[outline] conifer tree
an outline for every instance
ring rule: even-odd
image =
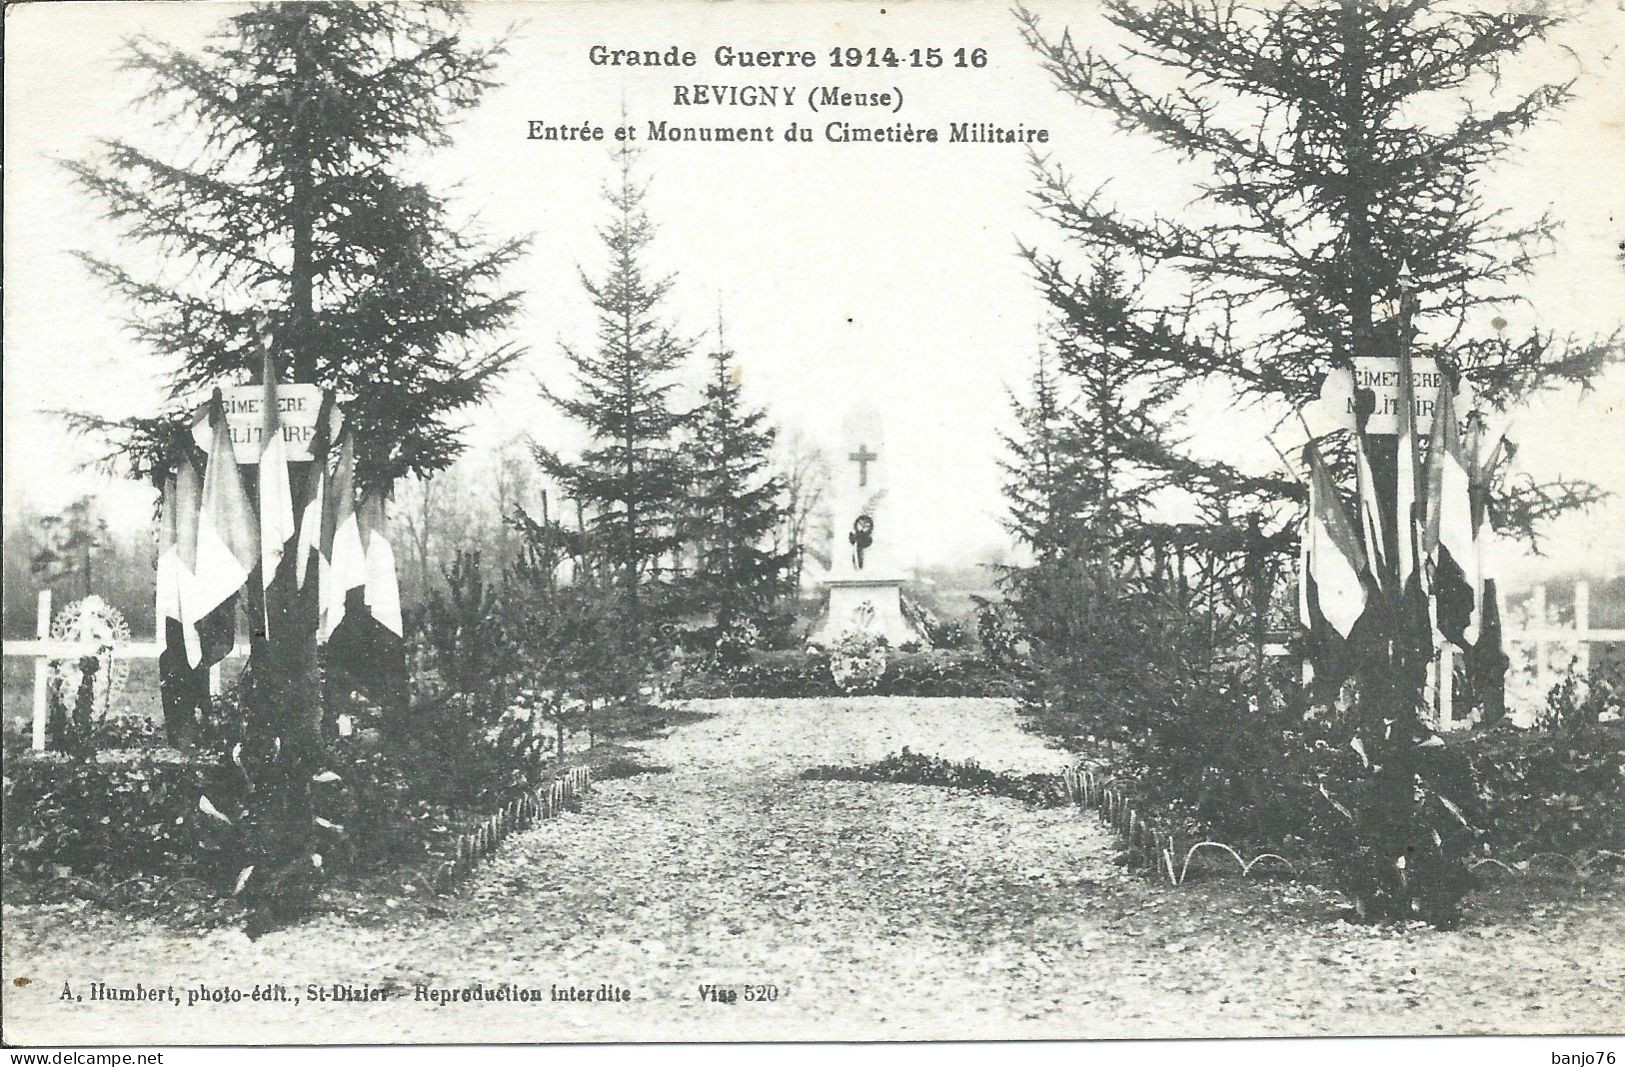
[[[1176,474],[1168,470],[1167,459],[1179,445],[1171,427],[1178,423],[1177,395],[1183,382],[1164,368],[1142,361],[1120,328],[1133,317],[1141,301],[1140,291],[1129,283],[1113,257],[1096,260],[1087,276],[1067,294],[1068,313],[1053,333],[1060,370],[1075,393],[1069,441],[1077,471],[1072,480],[1078,528],[1072,534],[1080,549],[1101,560],[1133,555],[1168,527],[1150,516],[1150,508],[1160,491],[1177,482],[1184,491],[1201,499],[1223,492],[1234,484],[1234,472],[1225,467],[1186,465]]]
[[[689,469],[678,438],[691,416],[675,404],[676,375],[689,353],[689,344],[661,321],[661,305],[672,279],[651,277],[644,260],[655,231],[643,207],[646,187],[634,178],[632,149],[625,145],[616,151],[616,181],[604,191],[611,210],[609,222],[599,231],[609,253],[607,270],[599,281],[583,275],[583,283],[599,320],[594,348],[564,348],[575,372],[573,396],[544,387],[544,395],[584,430],[589,443],[577,458],[571,460],[544,446],[534,448],[539,465],[585,513],[584,534],[595,571],[616,587],[629,668],[642,658],[652,610],[662,610],[671,603],[662,582],[661,562],[680,542],[679,527],[689,484]]]
[[[484,248],[449,218],[442,198],[403,175],[402,162],[413,151],[445,145],[453,116],[479,102],[501,46],[471,47],[460,39],[456,6],[305,2],[257,4],[227,19],[198,55],[144,37],[131,42],[127,66],[149,78],[147,102],[158,109],[164,128],[196,131],[202,150],[172,163],[127,140],[106,140],[100,161],[67,164],[136,245],[156,251],[174,269],[143,274],[106,258],[83,256],[93,273],[127,301],[133,334],[171,365],[171,395],[188,400],[219,383],[258,376],[268,328],[281,380],[317,384],[344,398],[344,420],[354,438],[361,487],[387,487],[402,474],[433,472],[449,464],[460,448],[454,414],[481,400],[494,378],[519,352],[500,337],[516,309],[518,293],[499,287],[500,274],[522,249],[517,241]],[[309,736],[318,722],[313,605],[273,591],[269,630],[275,646],[257,631],[252,652],[256,685],[278,711],[266,729]],[[126,449],[140,474],[171,464],[188,416],[179,409],[161,418],[131,418]],[[310,465],[294,465],[295,492],[304,493]]]
[[[1039,560],[1053,559],[1064,552],[1071,540],[1069,528],[1073,513],[1070,498],[1075,481],[1071,474],[1077,452],[1071,434],[1071,414],[1049,354],[1041,349],[1035,360],[1025,400],[1012,391],[1009,398],[1018,431],[1002,436],[1009,457],[1000,462],[1006,477],[1003,493],[1007,502],[1006,529]]]
[[[133,334],[172,366],[171,393],[185,399],[227,380],[248,380],[261,366],[261,315],[270,316],[282,380],[316,383],[349,399],[343,412],[356,440],[359,482],[368,487],[445,468],[461,447],[452,415],[482,400],[494,377],[519,354],[500,337],[517,308],[518,292],[500,287],[500,275],[522,250],[519,240],[484,247],[448,214],[443,198],[405,175],[401,164],[411,152],[448,145],[453,117],[478,103],[488,88],[500,46],[471,47],[460,38],[461,14],[456,4],[331,3],[259,3],[227,19],[211,41],[196,55],[145,37],[132,41],[126,65],[150,80],[146,97],[166,128],[182,131],[195,125],[203,150],[182,160],[161,159],[131,140],[104,140],[100,160],[67,164],[129,237],[185,271],[141,273],[99,256],[82,256],[94,274],[128,302]]]
[[[1027,249],[1042,289],[1062,315],[1112,337],[1145,364],[1277,409],[1312,399],[1327,369],[1358,355],[1392,354],[1397,323],[1383,314],[1401,298],[1406,264],[1416,281],[1415,352],[1462,371],[1483,403],[1501,410],[1541,388],[1588,380],[1619,353],[1613,339],[1560,338],[1537,329],[1518,339],[1493,328],[1489,310],[1519,298],[1515,287],[1549,245],[1557,225],[1548,217],[1517,221],[1484,201],[1479,179],[1521,133],[1569,99],[1567,85],[1543,85],[1504,100],[1494,79],[1504,63],[1551,33],[1559,21],[1545,13],[1448,11],[1436,4],[1353,1],[1309,5],[1212,5],[1195,0],[1113,1],[1105,16],[1130,39],[1122,57],[1079,47],[1069,32],[1050,36],[1032,13],[1020,12],[1024,36],[1062,93],[1212,171],[1189,217],[1132,218],[1109,203],[1104,189],[1081,195],[1059,164],[1038,162],[1038,207],[1078,253],[1121,257],[1129,270],[1161,279],[1181,300],[1143,303],[1114,320],[1082,313],[1077,285],[1063,257]],[[1598,498],[1590,484],[1560,479],[1500,493],[1502,523],[1528,535],[1538,520]],[[1265,500],[1299,499],[1303,494],[1287,479],[1255,479],[1175,448],[1158,452],[1157,463],[1181,478],[1199,474]],[[1445,121],[1432,119],[1442,96],[1471,93]],[[1174,93],[1148,87],[1171,71],[1184,81]]]
[[[148,80],[145,101],[173,137],[171,149],[158,154],[133,140],[104,140],[99,158],[67,166],[129,239],[166,269],[139,271],[108,258],[82,256],[92,272],[129,305],[133,336],[167,362],[172,398],[186,403],[219,384],[258,378],[269,333],[279,379],[319,385],[341,398],[362,488],[386,489],[401,474],[432,472],[449,464],[460,447],[454,415],[476,403],[518,351],[500,336],[516,309],[518,294],[501,286],[500,275],[522,249],[516,240],[483,246],[449,217],[443,198],[407,176],[403,164],[412,153],[448,144],[451,120],[484,96],[501,45],[471,46],[460,37],[461,14],[454,4],[310,2],[254,4],[230,16],[197,54],[146,37],[131,41],[125,66]],[[322,716],[318,677],[315,582],[301,594],[292,578],[297,553],[288,552],[267,590],[262,613],[258,569],[246,585],[252,632],[247,746],[240,767],[253,767],[257,853],[245,895],[266,905],[254,914],[261,925],[300,908],[321,853],[309,796]],[[140,475],[170,469],[186,443],[189,412],[179,404],[164,416],[125,419],[122,451]],[[300,508],[315,482],[309,463],[292,465],[293,494]]]
[[[1065,317],[1089,330],[1108,330],[1146,365],[1280,412],[1313,398],[1326,371],[1359,355],[1393,355],[1414,328],[1414,351],[1464,375],[1483,404],[1500,410],[1545,387],[1588,380],[1619,353],[1613,340],[1560,339],[1538,329],[1519,339],[1494,331],[1489,310],[1512,299],[1556,229],[1549,217],[1518,221],[1485,201],[1480,179],[1518,135],[1568,100],[1569,86],[1549,84],[1511,95],[1498,78],[1505,63],[1550,35],[1559,21],[1543,10],[1474,11],[1436,3],[1347,0],[1318,4],[1215,4],[1198,0],[1108,1],[1104,14],[1128,42],[1115,53],[1080,47],[1069,32],[1052,35],[1031,12],[1019,11],[1023,34],[1062,93],[1204,169],[1206,178],[1185,215],[1140,219],[1116,209],[1101,190],[1079,195],[1059,166],[1039,162],[1038,205],[1077,253],[1114,255],[1182,297],[1099,321],[1083,313],[1065,261],[1028,250],[1043,289]],[[1458,856],[1431,839],[1411,795],[1411,774],[1425,772],[1412,740],[1426,735],[1416,716],[1428,651],[1398,640],[1366,664],[1359,717],[1373,772],[1350,865],[1350,887],[1369,910],[1406,913],[1433,890],[1431,916],[1449,918],[1466,878]],[[1255,479],[1181,449],[1153,449],[1145,457],[1173,476],[1210,478],[1213,489],[1264,508],[1302,496],[1282,479]],[[1560,480],[1498,487],[1495,507],[1502,527],[1529,534],[1539,519],[1598,498],[1590,484]],[[1446,853],[1432,871],[1390,862],[1392,849],[1406,847],[1422,858]],[[1388,317],[1408,296],[1416,315]],[[1391,437],[1387,472],[1378,485],[1393,485]]]
[[[720,324],[718,349],[709,355],[712,371],[689,446],[694,492],[689,504],[687,532],[698,548],[698,562],[692,581],[695,605],[711,614],[720,630],[761,613],[783,592],[783,579],[791,557],[772,546],[772,535],[787,516],[784,481],[771,469],[776,434],[762,410],[744,406],[738,364],[722,339]]]

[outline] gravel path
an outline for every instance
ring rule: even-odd
[[[868,762],[905,747],[1007,770],[1059,770],[1065,757],[1019,729],[1008,704],[985,700],[710,701],[695,707],[715,714],[649,745],[648,760],[674,770],[599,785],[584,810],[514,837],[456,895],[433,903],[403,894],[395,920],[376,924],[330,915],[252,943],[233,929],[186,935],[76,907],[7,909],[3,975],[6,1041],[20,1043],[497,1041],[1181,1036],[1618,1030],[1625,1021],[1625,933],[1618,882],[1592,884],[1558,904],[1488,892],[1465,931],[1354,928],[1335,920],[1334,901],[1303,887],[1219,882],[1173,890],[1125,874],[1111,862],[1110,837],[1080,814],[924,787],[798,780],[799,771],[818,763]],[[174,988],[182,1004],[91,1002],[90,982]],[[280,984],[301,1001],[185,1004],[200,983],[214,991]],[[438,1003],[417,993],[452,994],[475,985],[539,990],[543,999]],[[312,1002],[306,986],[365,985],[387,999]],[[628,990],[630,1000],[553,1001],[552,989]],[[82,1001],[61,1000],[65,981]]]

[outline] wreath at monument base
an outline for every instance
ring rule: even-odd
[[[849,630],[841,635],[830,654],[830,670],[837,687],[847,693],[870,692],[877,688],[889,662],[888,649],[884,637],[871,631]]]

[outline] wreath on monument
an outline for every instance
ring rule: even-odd
[[[876,520],[870,515],[865,513],[856,516],[848,539],[854,550],[854,567],[861,570],[863,568],[866,552],[872,546]]]

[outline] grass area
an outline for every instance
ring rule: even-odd
[[[115,716],[140,715],[159,720],[162,715],[159,691],[157,659],[131,659],[123,661],[128,669],[127,679],[121,691],[114,698],[109,714]],[[32,712],[34,658],[22,656],[6,656],[4,660],[3,691],[3,720],[8,731],[28,731]],[[228,683],[236,676],[244,661],[232,657],[226,661],[224,676]]]

